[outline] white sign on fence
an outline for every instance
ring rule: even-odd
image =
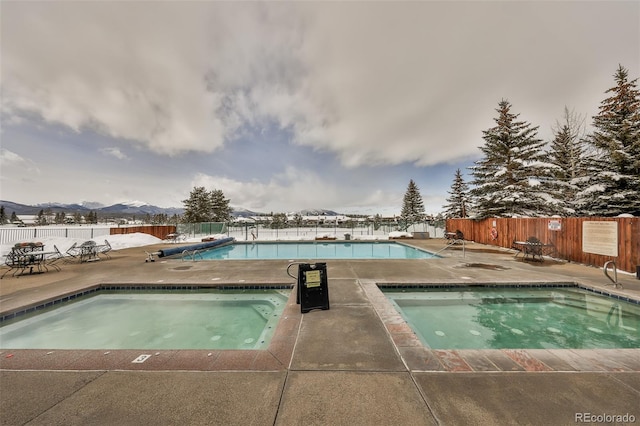
[[[583,252],[615,257],[618,257],[618,223],[615,221],[584,221],[582,224],[582,248]]]
[[[562,228],[561,221],[560,219],[552,219],[548,221],[548,229],[551,231],[561,231]]]

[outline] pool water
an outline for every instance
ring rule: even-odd
[[[438,256],[426,251],[394,242],[356,242],[352,243],[340,242],[323,243],[319,242],[296,242],[292,243],[287,242],[283,243],[237,243],[205,251],[198,253],[197,259],[211,260],[234,259],[270,260],[275,259],[287,260],[302,259],[430,259]]]
[[[0,328],[0,348],[23,349],[265,349],[268,345],[288,299],[289,290],[216,290],[208,291],[151,293],[150,291],[100,294],[80,298],[63,306],[45,309],[18,320],[12,320]]]
[[[426,346],[435,349],[500,349],[507,348],[534,349],[538,348],[553,349],[640,348],[640,306],[575,288],[466,288],[409,289],[404,291],[382,289],[385,294]]]

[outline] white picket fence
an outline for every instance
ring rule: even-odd
[[[75,238],[91,240],[97,238],[110,235],[110,227],[106,226],[85,226],[87,225],[68,227],[48,225],[49,226],[21,227],[14,227],[0,226],[0,244],[5,244],[36,240],[48,237],[54,237]]]

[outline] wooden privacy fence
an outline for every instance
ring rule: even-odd
[[[110,233],[112,235],[122,234],[137,233],[137,232],[149,234],[161,239],[165,239],[168,235],[176,232],[176,225],[159,225],[157,226],[149,225],[146,226],[139,226],[123,227],[111,228]]]
[[[556,248],[553,257],[588,265],[602,267],[606,261],[615,260],[618,269],[634,273],[640,264],[640,218],[609,218],[587,217],[570,217],[568,218],[489,218],[481,220],[465,219],[446,219],[446,230],[450,232],[462,231],[466,240],[489,245],[511,248],[513,241],[525,241],[530,237],[537,237],[542,243],[551,244]],[[583,251],[583,223],[589,221],[610,222],[617,222],[617,230],[618,256],[614,257],[591,253]]]

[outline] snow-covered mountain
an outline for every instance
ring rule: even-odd
[[[237,207],[231,206],[232,210],[232,213],[231,213],[233,217],[250,217],[260,215],[261,213],[256,212],[246,209],[247,208]]]
[[[34,215],[38,214],[40,210],[49,209],[53,213],[63,212],[67,214],[78,212],[82,214],[92,211],[102,215],[114,216],[119,214],[126,215],[146,215],[165,214],[171,216],[175,214],[180,215],[184,213],[184,208],[170,207],[172,208],[164,208],[148,204],[142,201],[124,201],[113,205],[107,206],[98,202],[90,202],[84,201],[80,203],[75,203],[69,204],[53,202],[42,203],[34,205],[28,205],[16,203],[10,201],[0,200],[0,205],[4,206],[6,215],[10,215],[14,212],[19,215]],[[298,213],[304,216],[335,216],[340,214],[332,210],[314,208],[316,209],[304,209],[297,212],[288,212],[292,215]],[[232,217],[249,217],[267,214],[263,212],[257,212],[238,206],[232,206]]]
[[[79,204],[74,203],[70,204],[51,202],[34,205],[28,205],[16,203],[10,201],[0,200],[0,205],[4,206],[5,214],[10,215],[14,212],[19,215],[36,215],[40,210],[49,209],[53,213],[61,212],[70,213],[86,213],[93,211],[99,214],[112,215],[123,214],[128,215],[153,214],[166,214],[170,216],[174,214],[182,215],[184,208],[164,208],[147,204],[139,201],[118,203],[110,206],[104,206],[103,204],[95,202],[83,202]]]
[[[303,216],[323,216],[321,215],[330,216],[336,216],[340,214],[332,210],[322,209],[304,209],[298,212],[296,212]]]
[[[181,215],[185,210],[182,208],[164,208],[148,204],[138,201],[131,202],[124,202],[101,208],[96,210],[98,213],[113,214],[149,214],[153,215],[158,214],[165,214],[171,216],[175,214]]]

